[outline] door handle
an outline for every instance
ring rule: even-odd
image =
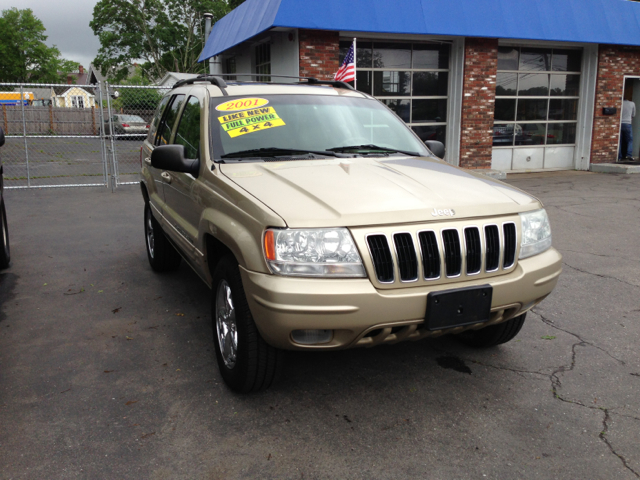
[[[166,172],[162,172],[161,175],[161,176],[167,183],[171,183],[171,181],[172,179],[170,174]]]
[[[149,166],[151,165],[151,161],[150,157],[145,157],[144,160],[145,164],[149,165]]]

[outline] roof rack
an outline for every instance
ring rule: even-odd
[[[177,82],[173,85],[173,88],[177,88],[184,85],[192,84],[196,82],[208,81],[213,85],[218,86],[222,92],[224,96],[229,96],[226,90],[227,86],[226,82],[218,75],[208,75],[204,74],[193,78],[181,80]]]
[[[319,80],[315,78],[311,77],[307,78],[306,77],[308,85],[309,84],[323,84],[354,90],[356,89],[347,83],[342,81],[328,80]]]
[[[270,77],[296,79],[299,80],[298,84],[319,85],[328,85],[340,88],[343,88],[355,91],[354,87],[345,82],[332,80],[321,80],[311,77],[303,77],[282,75],[264,74],[238,73],[231,73],[227,74],[217,74],[213,75],[209,74],[204,74],[193,78],[181,80],[172,85],[174,89],[184,85],[189,85],[198,82],[208,82],[219,87],[224,96],[229,96],[226,90],[227,84],[222,77],[227,77],[231,76],[235,77],[239,76],[260,77]]]
[[[313,77],[304,77],[284,75],[266,74],[242,73],[228,73],[226,74],[215,74],[219,77],[227,77],[231,76],[235,77],[239,77],[243,76],[248,77],[270,77],[294,79],[303,81],[306,80],[306,82],[297,82],[301,84],[322,85],[330,85],[336,87],[355,90],[352,86],[345,82],[332,80],[320,80]],[[270,81],[265,83],[271,83]]]

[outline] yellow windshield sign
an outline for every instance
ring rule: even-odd
[[[284,121],[279,116],[273,107],[263,107],[220,116],[218,119],[220,121],[222,129],[228,133],[233,138],[249,133],[286,125]]]
[[[216,107],[216,111],[227,112],[238,111],[262,107],[268,104],[269,100],[261,98],[244,98],[242,99],[232,100],[221,104]]]

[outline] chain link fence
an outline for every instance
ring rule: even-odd
[[[139,183],[140,148],[158,103],[169,87],[113,85],[99,83],[90,85],[0,83],[1,125],[5,132],[6,142],[0,151],[0,157],[4,166],[4,188],[28,188],[101,186],[115,188],[119,185]]]
[[[139,183],[140,163],[140,147],[149,130],[149,125],[154,115],[157,106],[164,95],[171,87],[128,86],[124,85],[113,85],[105,84],[108,114],[106,115],[104,126],[106,147],[111,159],[113,184],[118,185]]]

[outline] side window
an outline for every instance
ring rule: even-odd
[[[174,125],[179,111],[184,101],[185,95],[182,94],[173,96],[170,105],[165,109],[165,113],[158,129],[158,133],[155,141],[155,145],[164,145],[169,144],[172,131]]]
[[[191,96],[188,101],[183,111],[174,140],[174,144],[179,144],[185,146],[185,157],[191,159],[199,158],[200,132],[200,125],[201,107],[198,98]]]
[[[170,97],[168,96],[164,96],[159,103],[154,116],[150,125],[148,138],[149,142],[153,143],[153,139],[157,130],[158,126],[166,105]]]

